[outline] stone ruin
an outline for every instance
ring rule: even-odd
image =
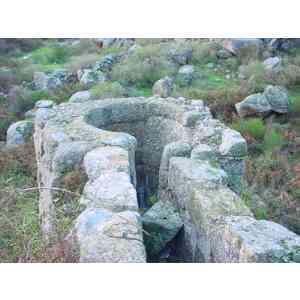
[[[80,262],[144,262],[149,261],[171,243],[184,262],[272,262],[299,261],[300,237],[278,224],[263,220],[256,220],[239,195],[243,187],[244,159],[247,155],[247,144],[240,134],[213,118],[209,110],[201,100],[193,100],[155,97],[147,98],[110,99],[80,103],[66,103],[49,108],[41,108],[36,112],[34,138],[38,167],[38,182],[40,190],[40,214],[44,238],[50,242],[57,238],[57,217],[56,198],[66,175],[75,170],[82,172],[88,177],[79,201],[82,208],[66,238]]]

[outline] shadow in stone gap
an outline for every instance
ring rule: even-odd
[[[149,185],[149,178],[147,174],[145,172],[145,168],[143,164],[140,164],[136,165],[136,171],[137,185],[136,189],[139,208],[143,209],[147,209],[151,206],[151,202],[149,200],[150,196],[154,196],[151,192]]]

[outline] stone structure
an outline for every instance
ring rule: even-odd
[[[178,250],[187,262],[257,262],[290,261],[297,260],[300,243],[300,238],[295,234],[276,224],[266,221],[257,221],[238,195],[242,187],[242,177],[244,170],[244,159],[247,154],[247,144],[240,134],[228,128],[217,120],[213,119],[208,108],[199,100],[193,100],[155,97],[139,98],[110,99],[80,103],[65,103],[52,108],[41,108],[36,112],[34,137],[38,164],[38,179],[40,190],[40,211],[43,232],[46,239],[50,241],[56,237],[56,189],[62,187],[63,178],[71,171],[76,169],[86,173],[88,178],[79,201],[83,206],[68,237],[81,262],[146,262],[146,255],[139,207],[149,207],[149,196],[156,195],[161,203],[144,215],[144,221],[155,227],[164,230],[161,241],[165,243],[176,234],[182,223],[184,227],[177,236],[179,240]],[[162,212],[165,206],[174,216],[166,212]],[[171,222],[164,222],[169,217]],[[162,205],[165,200],[168,204]]]

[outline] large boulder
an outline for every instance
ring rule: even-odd
[[[90,91],[86,90],[87,91],[79,91],[75,93],[70,97],[69,102],[84,102],[90,100],[91,100],[91,95]]]
[[[169,77],[165,77],[161,79],[155,82],[155,83],[152,90],[154,95],[155,95],[166,98],[170,96],[173,90],[174,86],[173,80]]]
[[[274,86],[270,85],[265,88],[264,94],[267,99],[267,100],[271,106],[272,111],[279,113],[287,113],[289,109],[289,99],[288,92],[284,87],[278,86]]]
[[[240,117],[244,117],[253,115],[264,116],[270,113],[271,109],[271,107],[265,96],[266,95],[264,95],[260,93],[256,93],[258,94],[253,94],[246,97],[243,101],[236,104],[235,107]]]
[[[158,255],[164,248],[177,234],[182,227],[183,223],[178,212],[171,202],[167,201],[157,201],[142,217],[143,227],[146,232],[144,236],[147,253],[150,259]]]
[[[238,113],[240,117],[255,115],[260,116],[265,116],[269,114],[273,111],[279,113],[287,113],[289,109],[289,102],[288,93],[286,89],[282,87],[269,85],[262,94],[260,93],[251,95],[247,97],[243,101],[236,104],[235,106]]]
[[[31,140],[33,134],[34,128],[33,122],[29,120],[23,120],[25,121],[20,121],[13,124],[8,128],[7,133],[7,141],[6,143],[7,147],[14,147],[20,145],[25,144]]]

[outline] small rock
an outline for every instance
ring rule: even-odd
[[[53,107],[55,103],[53,101],[49,100],[41,100],[37,102],[36,101],[35,108],[39,109],[40,108],[51,108]]]
[[[222,138],[222,143],[219,148],[221,155],[231,156],[236,157],[245,157],[247,154],[247,145],[246,140],[242,137],[240,133],[234,130],[230,129],[227,129],[223,131]]]
[[[226,59],[232,57],[232,53],[231,53],[228,51],[224,49],[220,49],[217,53],[217,57],[221,59]]]
[[[195,77],[195,73],[194,68],[192,65],[185,65],[181,67],[180,66],[177,77],[179,84],[183,86],[190,85]]]
[[[174,87],[173,81],[170,77],[166,77],[161,79],[156,82],[155,83],[152,90],[154,95],[155,95],[166,98],[170,96],[172,92]]]
[[[269,70],[276,71],[280,70],[282,60],[280,59],[282,58],[275,56],[277,57],[270,57],[265,60],[264,60],[263,64],[266,70]]]
[[[87,91],[79,91],[75,93],[70,97],[69,102],[83,102],[91,100],[91,95],[90,91],[86,90]]]
[[[89,69],[84,69],[80,75],[80,80],[79,78],[80,83],[81,83],[88,86],[88,85],[92,85],[98,83],[104,82],[106,79],[105,75],[100,71],[96,71]]]

